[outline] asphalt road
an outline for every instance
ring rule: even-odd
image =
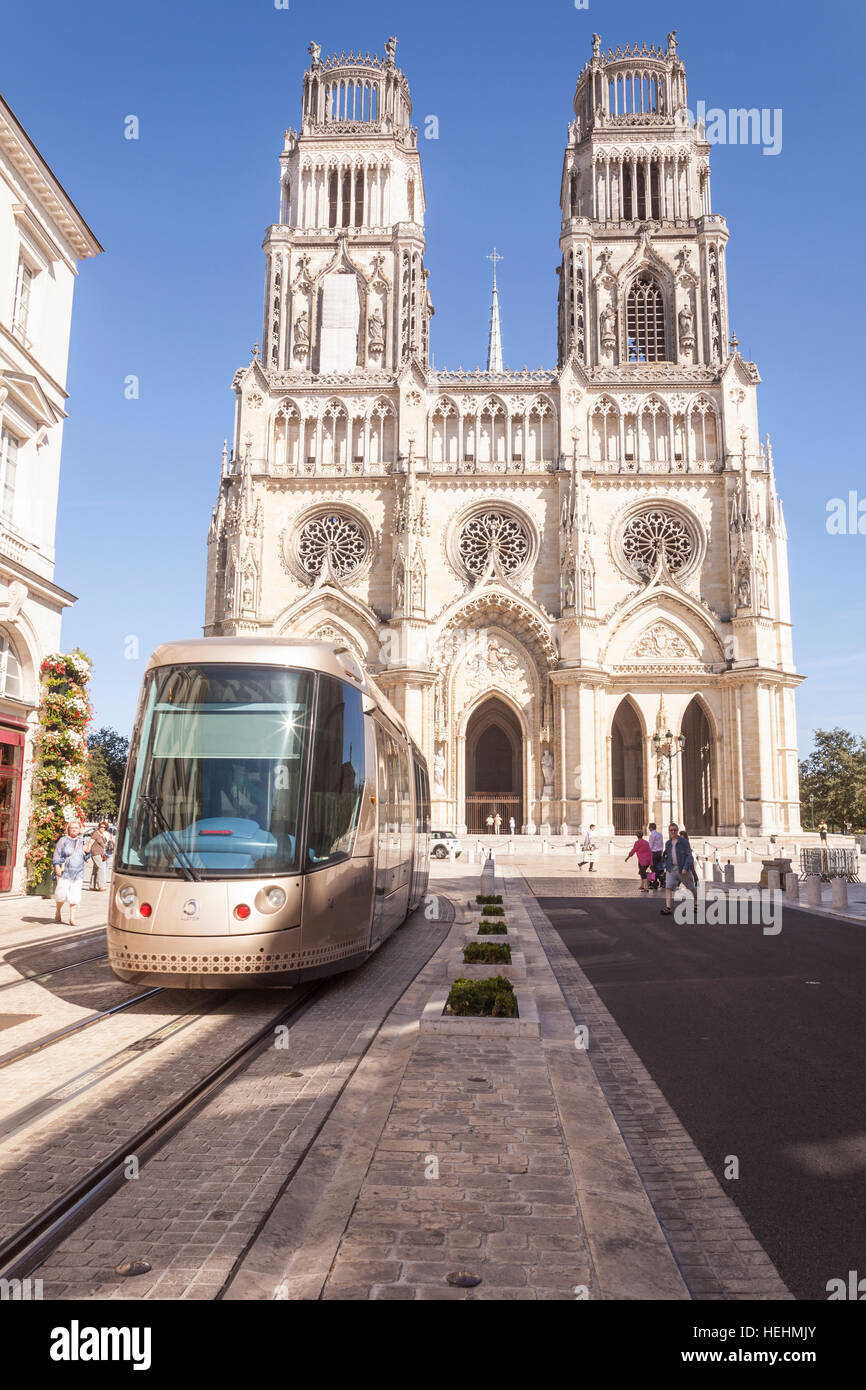
[[[855,1271],[866,1278],[866,927],[791,909],[784,912],[779,936],[764,935],[760,926],[686,926],[659,915],[659,901],[628,897],[539,898],[540,904],[711,1167],[797,1298],[827,1300],[827,1281]],[[725,1155],[739,1157],[740,1177],[735,1182],[724,1178]]]

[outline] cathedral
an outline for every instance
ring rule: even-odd
[[[300,130],[287,130],[280,160],[280,220],[265,233],[265,302],[261,346],[233,380],[236,406],[233,448],[226,449],[209,533],[205,634],[312,636],[350,647],[402,714],[430,763],[433,825],[475,833],[495,814],[524,834],[631,833],[651,819],[664,826],[671,814],[695,836],[762,835],[800,830],[793,660],[785,525],[769,441],[758,434],[756,365],[741,356],[729,321],[725,218],[711,209],[709,143],[689,117],[685,69],[673,32],[665,45],[603,48],[599,35],[578,78],[561,171],[557,365],[534,371],[503,368],[495,272],[487,370],[433,370],[430,355],[431,292],[425,267],[425,195],[409,87],[390,38],[381,57],[350,53],[324,58],[315,43],[304,79]]]

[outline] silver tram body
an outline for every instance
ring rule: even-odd
[[[209,638],[163,645],[152,655],[146,670],[124,785],[109,902],[108,946],[111,969],[123,980],[193,989],[287,984],[352,968],[362,963],[425,898],[429,864],[429,786],[426,764],[403,721],[346,649],[323,641],[258,638]]]

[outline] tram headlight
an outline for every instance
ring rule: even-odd
[[[266,896],[269,906],[275,910],[282,908],[288,899],[284,889],[278,886],[273,886],[267,890]]]
[[[126,885],[118,891],[118,898],[123,907],[128,908],[133,907],[137,900],[137,895],[135,890],[131,885]]]

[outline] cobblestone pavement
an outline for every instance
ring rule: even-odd
[[[573,1023],[528,919],[529,896],[519,874],[508,865],[502,871],[508,923],[518,931],[541,1021],[541,1040],[512,1038],[487,1039],[419,1034],[365,1178],[324,1279],[290,1283],[291,1292],[331,1299],[510,1300],[689,1297],[586,1060],[575,1048]],[[476,878],[453,870],[444,885],[458,898]],[[449,1286],[448,1275],[465,1269],[482,1280],[474,1289]],[[426,971],[429,983],[440,977],[454,938]]]
[[[38,1270],[46,1298],[215,1298],[323,1122],[387,1013],[449,929],[447,922],[428,922],[421,911],[359,971],[332,979],[323,995],[289,1028],[288,1045],[269,1048],[231,1081],[118,1192],[55,1251]],[[196,1026],[195,1044],[170,1063],[175,1075],[183,1059],[190,1063],[181,1088],[185,1090],[196,1059],[205,1056],[207,1070],[231,1047],[221,1031],[204,1048],[200,1040],[202,1024]],[[259,992],[242,996],[238,1007],[250,1018],[268,998],[272,1015],[284,991]],[[130,1280],[116,1276],[116,1266],[129,1258],[150,1260],[152,1272]],[[82,1142],[80,1130],[72,1138],[48,1137],[47,1152],[53,1156]],[[141,1091],[130,1090],[114,1101],[118,1108],[141,1099]],[[143,1086],[149,1085],[154,1064],[144,1059]],[[145,1118],[139,1103],[136,1128]]]
[[[532,919],[576,1024],[587,1025],[591,1042],[588,1054],[666,1236],[694,1299],[787,1299],[792,1298],[772,1262],[720,1184],[581,969],[535,901],[531,907]],[[590,890],[585,879],[579,883],[567,876],[532,877],[530,887],[540,897],[586,897],[622,894],[622,885],[594,881]]]

